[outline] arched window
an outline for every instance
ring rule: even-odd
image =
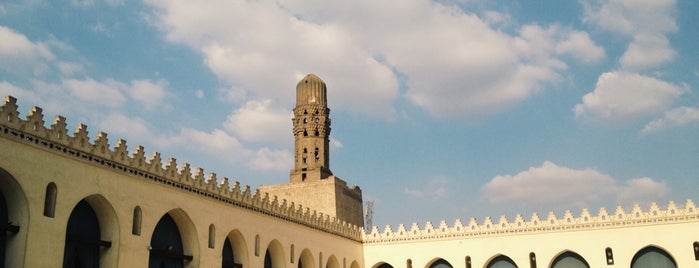
[[[486,267],[489,268],[517,268],[517,266],[512,259],[504,255],[501,255],[497,257],[490,261]]]
[[[264,268],[273,268],[272,263],[272,259],[269,250],[267,250],[265,254],[264,261]]]
[[[579,255],[572,252],[568,251],[561,254],[555,258],[551,267],[554,268],[590,268],[589,264]]]
[[[699,242],[694,242],[693,244],[693,248],[695,260],[699,260]]]
[[[215,247],[215,226],[212,224],[210,224],[209,228],[208,243],[208,247],[212,249]]]
[[[260,243],[260,237],[261,236],[257,235],[255,237],[255,245],[254,252],[256,257],[259,257]]]
[[[376,268],[393,268],[393,266],[387,263],[384,263],[380,265]]]
[[[57,195],[57,188],[55,183],[51,182],[47,185],[46,189],[44,207],[44,216],[48,217],[53,218],[55,214],[55,210]]]
[[[227,238],[224,243],[222,251],[222,268],[243,268],[242,264],[236,263],[235,262],[234,252],[231,241]]]
[[[407,268],[412,268],[412,261],[411,259],[407,259],[406,262],[406,264]]]
[[[141,232],[142,212],[140,206],[136,206],[134,209],[133,213],[132,224],[132,234],[135,235],[140,236]]]
[[[173,218],[169,214],[165,214],[159,221],[156,226],[151,239],[149,259],[149,268],[158,268],[162,267],[183,268],[185,260],[191,261],[194,257],[184,254],[183,246],[181,236],[177,225]]]
[[[431,268],[453,268],[453,266],[447,261],[443,259],[440,259],[436,261],[429,266]]]
[[[99,267],[100,257],[100,247],[107,248],[111,247],[111,242],[101,240],[99,222],[95,212],[88,202],[83,199],[76,206],[71,213],[68,222],[66,233],[64,257],[63,258],[63,267]]]
[[[530,252],[529,257],[530,267],[532,268],[536,268],[536,257],[534,252]]]
[[[294,263],[295,249],[295,248],[294,244],[291,244],[290,249],[290,263]]]
[[[665,251],[659,248],[653,246],[649,246],[640,250],[639,252],[635,254],[632,260],[631,264],[631,268],[677,268],[677,265],[674,259]]]

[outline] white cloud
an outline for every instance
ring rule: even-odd
[[[223,125],[225,129],[235,134],[243,140],[256,142],[273,143],[278,145],[287,146],[291,145],[291,119],[292,117],[291,112],[280,108],[270,100],[262,101],[250,101],[229,115],[226,121]]]
[[[406,187],[404,189],[404,193],[409,196],[415,198],[442,198],[447,196],[448,192],[447,188],[449,182],[447,178],[442,176],[438,176],[429,179],[426,184],[427,185],[422,185],[417,189],[410,188]]]
[[[128,137],[135,142],[145,142],[155,140],[157,140],[148,123],[144,120],[140,118],[132,118],[120,113],[110,113],[100,121],[99,128],[103,131],[109,133],[112,138],[121,138]]]
[[[125,103],[126,99],[122,92],[125,88],[125,84],[112,79],[107,79],[101,82],[95,80],[91,78],[88,78],[83,80],[73,79],[62,80],[61,87],[68,91],[71,95],[89,103],[102,105],[113,108],[121,106]]]
[[[676,53],[669,44],[666,34],[675,32],[678,28],[675,22],[675,0],[643,1],[613,0],[603,0],[594,5],[588,1],[583,3],[585,7],[585,20],[609,31],[631,37],[632,39],[626,51],[619,61],[623,70],[644,70],[654,68],[673,59]]]
[[[593,63],[599,61],[605,57],[604,49],[594,43],[587,32],[577,31],[571,31],[566,39],[556,45],[555,49],[557,53],[562,54],[566,53],[571,55],[575,58],[584,63]]]
[[[133,80],[130,82],[130,86],[126,89],[131,98],[145,105],[146,108],[150,109],[154,107],[159,104],[166,95],[167,91],[166,92],[167,81],[163,80],[159,80],[155,82],[148,80]]]
[[[199,89],[198,88],[195,92],[195,97],[199,99],[203,99],[205,96],[205,94],[203,90]]]
[[[629,36],[633,36],[639,33],[667,33],[676,31],[678,27],[675,22],[673,15],[675,14],[675,0],[632,1],[626,0],[613,0],[589,1],[582,1],[585,8],[585,15],[584,20],[597,25],[606,30],[622,34]]]
[[[620,181],[608,175],[593,169],[574,169],[563,167],[547,161],[539,167],[532,167],[515,175],[501,175],[495,177],[482,187],[481,192],[487,201],[494,204],[550,205],[560,207],[584,207],[590,203],[611,198],[620,203],[639,202],[651,200],[665,196],[670,190],[664,182],[657,182],[650,178],[636,178],[625,181]]]
[[[61,74],[68,77],[72,76],[76,74],[83,73],[85,70],[83,65],[78,63],[70,62],[59,62],[58,64],[58,68]]]
[[[666,112],[662,118],[657,119],[650,122],[643,128],[642,133],[651,133],[656,132],[675,127],[679,127],[687,125],[692,123],[699,122],[699,109],[690,107],[686,107],[682,106],[684,107],[679,107]]]
[[[0,68],[12,73],[29,71],[36,73],[42,73],[46,67],[46,62],[54,59],[55,55],[50,50],[46,44],[39,42],[35,43],[31,41],[24,35],[13,30],[13,29],[0,25],[0,50]]]
[[[233,136],[220,129],[215,129],[210,132],[201,131],[196,129],[188,128],[183,128],[178,135],[171,137],[161,139],[157,141],[160,146],[182,146],[194,151],[202,152],[208,155],[213,155],[230,163],[238,162],[250,156],[251,152],[247,149]]]
[[[265,147],[263,147],[257,151],[248,164],[254,169],[266,170],[281,171],[287,171],[291,169],[294,162],[293,155],[290,151],[286,150],[275,150]]]
[[[468,117],[492,111],[524,99],[538,90],[542,83],[555,81],[567,65],[559,58],[562,52],[584,62],[594,62],[604,54],[585,33],[553,27],[525,26],[514,36],[490,27],[507,20],[506,15],[490,12],[485,20],[458,8],[431,1],[406,1],[397,6],[392,3],[377,1],[353,1],[352,5],[314,1],[286,1],[282,3],[270,1],[239,2],[215,1],[202,5],[189,1],[146,1],[158,9],[157,25],[171,41],[183,43],[202,53],[209,68],[231,87],[223,93],[230,101],[243,102],[253,99],[269,99],[284,106],[293,101],[294,89],[288,86],[313,71],[328,84],[329,102],[333,107],[359,113],[380,114],[386,118],[394,118],[396,114],[392,104],[399,96],[398,74],[405,78],[407,99],[433,115],[447,117]]]
[[[593,92],[589,93],[584,96],[581,104],[577,104],[574,109],[576,117],[582,117],[597,121],[618,123],[660,113],[670,107],[675,99],[684,93],[685,89],[679,86],[660,80],[650,77],[638,74],[625,72],[608,72],[602,74],[599,78]]]
[[[666,37],[657,35],[640,34],[634,37],[634,41],[630,43],[626,51],[621,58],[620,61],[622,69],[631,70],[643,70],[652,68],[669,61],[675,57],[676,53],[671,47]]]

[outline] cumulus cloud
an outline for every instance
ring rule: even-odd
[[[145,79],[147,80],[134,80],[130,82],[130,87],[127,87],[126,90],[131,98],[143,104],[146,108],[150,109],[154,107],[161,102],[166,95],[167,91],[166,92],[167,81],[163,80],[159,80],[155,82]]]
[[[671,128],[684,126],[690,124],[694,123],[699,122],[699,109],[691,107],[679,107],[666,112],[665,112],[663,117],[650,122],[643,128],[642,133],[651,133],[660,131]]]
[[[584,63],[592,63],[600,61],[605,57],[605,53],[604,49],[594,43],[587,32],[577,31],[571,31],[566,39],[557,44],[555,48],[556,52],[560,54],[569,54]]]
[[[271,143],[282,145],[291,145],[291,121],[292,115],[291,111],[284,110],[273,104],[272,100],[265,100],[263,101],[250,101],[229,115],[224,125],[225,129],[235,134],[242,139],[247,141]]]
[[[215,1],[202,5],[186,1],[151,0],[146,2],[158,8],[157,25],[171,41],[183,43],[202,53],[209,68],[231,87],[225,94],[230,100],[270,99],[283,105],[293,99],[294,91],[288,85],[300,80],[306,73],[314,72],[328,83],[329,103],[334,107],[360,113],[383,114],[387,119],[396,116],[392,104],[399,96],[398,76],[403,77],[408,89],[405,95],[411,102],[435,116],[450,117],[467,117],[484,113],[521,100],[537,91],[543,83],[555,81],[567,65],[558,58],[565,53],[582,62],[595,62],[604,54],[586,34],[558,27],[524,26],[516,35],[509,35],[491,26],[507,21],[506,15],[490,12],[484,19],[451,5],[430,1],[407,1],[398,6],[392,3],[377,1],[353,1],[351,5],[344,3],[289,1],[282,3],[270,1],[239,2]]]
[[[659,113],[670,108],[671,102],[683,92],[679,87],[656,78],[643,74],[673,60],[676,54],[666,35],[677,31],[678,27],[675,21],[675,0],[645,1],[603,0],[600,1],[584,1],[585,12],[584,21],[597,26],[604,30],[631,38],[627,48],[619,59],[620,69],[616,71],[604,73],[600,76],[594,92],[585,95],[581,104],[576,105],[574,109],[576,116],[584,115],[606,121],[614,121],[618,122],[636,117],[640,115],[650,115]]]
[[[417,189],[405,187],[404,190],[404,194],[414,198],[442,198],[447,196],[448,192],[447,187],[449,180],[445,177],[441,176],[437,176],[429,179],[426,184],[427,185],[422,185]]]
[[[259,149],[250,160],[249,165],[251,167],[254,169],[264,170],[281,171],[287,171],[291,169],[294,161],[292,153],[288,150],[276,150],[264,147]]]
[[[0,25],[0,50],[0,69],[10,72],[22,72],[27,71],[36,72],[46,68],[46,61],[54,60],[55,56],[51,51],[47,44],[40,42],[32,42],[24,35],[10,28]]]
[[[621,181],[594,169],[575,169],[559,166],[554,163],[546,161],[539,167],[532,167],[525,171],[520,172],[514,175],[501,175],[495,177],[482,187],[481,191],[484,198],[489,202],[495,204],[556,205],[554,206],[583,207],[589,203],[605,199],[612,198],[617,202],[625,204],[653,200],[664,196],[670,191],[665,182],[659,182],[647,177],[641,178],[635,178],[625,181]]]
[[[124,84],[112,79],[107,79],[103,81],[97,81],[91,78],[81,80],[77,79],[68,79],[61,82],[61,87],[67,91],[73,96],[89,103],[102,105],[113,108],[123,105],[127,99],[122,93],[126,88]]]
[[[655,78],[634,73],[622,72],[608,72],[602,74],[599,78],[593,92],[586,94],[583,98],[582,103],[576,105],[574,111],[576,116],[603,122],[623,122],[630,119],[636,119],[661,113],[672,105],[674,100],[686,91],[683,87],[666,82]]]

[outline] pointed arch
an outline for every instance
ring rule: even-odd
[[[353,260],[350,266],[350,268],[360,268],[359,263],[355,260],[354,262]]]
[[[444,259],[440,258],[436,258],[429,262],[428,263],[430,264],[425,267],[432,268],[453,268],[453,267],[449,262]]]
[[[638,251],[634,256],[631,263],[631,268],[677,268],[677,264],[673,257],[666,251],[656,246],[651,245],[644,248]]]
[[[100,247],[111,247],[111,242],[101,240],[99,222],[96,214],[92,207],[83,199],[75,206],[70,215],[66,230],[65,246],[63,260],[63,267],[99,267],[100,261]]]
[[[491,258],[491,259],[485,267],[488,268],[516,268],[518,267],[514,261],[512,259],[505,255],[498,255]]]
[[[341,268],[338,260],[334,255],[330,255],[330,256],[328,259],[325,267],[328,268]]]
[[[384,262],[380,262],[372,266],[372,268],[394,268],[393,266],[388,263]]]
[[[28,204],[25,192],[14,177],[4,169],[0,168],[0,195],[5,205],[4,210],[0,214],[2,214],[4,226],[0,226],[2,234],[0,234],[0,267],[24,267],[25,248],[27,239],[27,227],[29,220],[29,215]]]
[[[187,214],[182,209],[172,209],[160,218],[153,231],[151,239],[149,259],[149,267],[161,267],[162,264],[166,267],[198,267],[198,258],[199,248],[197,234],[193,223]]]
[[[222,251],[222,259],[223,267],[249,267],[249,257],[247,248],[247,244],[242,234],[239,230],[235,229],[229,233],[224,241],[224,245]]]
[[[298,260],[298,263],[297,267],[300,268],[315,268],[315,263],[312,255],[309,249],[305,248],[301,253]]]
[[[558,255],[553,259],[550,267],[553,268],[591,268],[587,262],[583,257],[576,253],[571,251],[564,251]]]
[[[275,268],[284,267],[286,258],[284,256],[283,248],[280,243],[277,239],[270,241],[267,247],[265,254],[265,268]]]

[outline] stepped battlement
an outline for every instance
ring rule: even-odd
[[[160,153],[154,151],[148,159],[143,146],[138,145],[130,155],[127,150],[127,142],[119,138],[114,148],[110,147],[106,133],[99,131],[92,143],[86,125],[79,123],[72,136],[68,134],[66,118],[62,116],[56,116],[49,128],[45,127],[43,109],[34,106],[24,120],[20,118],[16,98],[8,95],[0,106],[0,137],[32,146],[81,161],[135,177],[148,180],[230,205],[264,214],[357,241],[361,240],[363,229],[357,226],[320,213],[315,210],[260,192],[259,189],[253,190],[247,185],[243,186],[237,181],[231,183],[227,177],[219,179],[216,173],[210,172],[207,176],[202,168],[192,169],[189,163],[178,165],[175,158],[169,158],[164,166]]]
[[[656,203],[652,203],[648,209],[644,211],[638,204],[634,204],[630,212],[626,212],[623,207],[617,206],[614,212],[610,213],[604,208],[600,208],[597,215],[591,215],[588,209],[583,209],[577,217],[569,210],[560,217],[550,211],[545,218],[541,218],[537,213],[533,213],[527,221],[520,213],[511,221],[504,216],[500,216],[496,222],[491,217],[487,217],[479,223],[474,217],[465,224],[459,219],[455,220],[454,224],[450,226],[443,220],[436,226],[427,221],[422,229],[417,223],[412,223],[408,229],[405,225],[400,224],[395,231],[389,224],[381,231],[374,225],[370,232],[364,234],[363,241],[368,244],[375,243],[385,243],[441,239],[459,239],[473,237],[519,235],[518,234],[575,231],[649,225],[661,222],[667,223],[676,222],[699,222],[699,210],[692,201],[688,199],[682,208],[677,206],[672,200],[667,204],[666,209],[661,209]]]

